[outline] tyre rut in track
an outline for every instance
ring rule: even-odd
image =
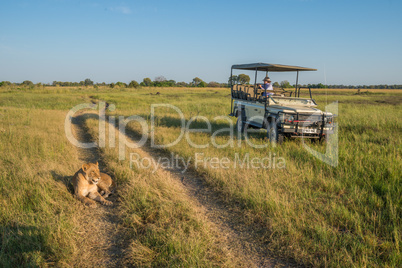
[[[83,210],[86,215],[83,215],[83,221],[80,223],[85,231],[84,235],[83,244],[79,247],[86,247],[83,251],[86,256],[80,257],[85,260],[85,265],[81,259],[76,266],[105,267],[121,267],[125,266],[124,252],[128,245],[127,235],[119,217],[119,212],[118,208],[119,202],[118,192],[106,198],[114,204],[110,206],[104,206],[97,202],[97,208],[87,208]],[[84,122],[89,118],[94,118],[98,119],[98,115],[91,113],[83,113],[72,118],[73,133],[78,141],[88,143],[93,141],[93,137],[89,134]],[[98,148],[81,148],[77,147],[79,159],[81,164],[90,162],[94,163],[99,162],[99,167],[101,172],[108,173],[107,166],[103,161]]]
[[[165,170],[170,172],[174,178],[181,181],[182,185],[189,197],[202,213],[220,235],[219,239],[223,240],[222,244],[226,246],[226,249],[230,252],[247,267],[301,267],[291,260],[281,258],[269,251],[267,242],[261,239],[262,235],[265,231],[261,226],[248,222],[240,205],[234,202],[230,202],[224,199],[221,194],[206,184],[204,179],[195,171],[188,170],[182,173],[183,169],[174,167]],[[158,149],[152,148],[148,142],[141,150],[156,160],[160,157],[169,157],[168,152]],[[135,142],[141,139],[141,134],[129,128],[125,128],[125,135],[131,142]],[[118,128],[118,121],[114,127]]]

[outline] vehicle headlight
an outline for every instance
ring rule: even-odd
[[[331,124],[333,123],[333,117],[326,117],[325,120],[326,123]]]
[[[286,122],[290,122],[290,123],[294,121],[294,116],[290,115],[286,115],[285,118],[284,122],[285,121]]]

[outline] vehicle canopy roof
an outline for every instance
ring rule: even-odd
[[[317,71],[317,69],[303,67],[297,66],[282,65],[278,64],[260,63],[253,63],[249,64],[242,64],[232,65],[232,69],[247,70],[255,71],[255,70],[259,71],[274,72],[279,72],[300,71]]]

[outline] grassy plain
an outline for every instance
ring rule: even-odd
[[[278,255],[290,257],[302,264],[318,266],[374,266],[397,267],[402,265],[401,253],[402,175],[401,162],[402,104],[402,90],[369,90],[355,96],[356,90],[316,91],[315,98],[321,109],[333,101],[339,101],[339,165],[332,167],[320,161],[306,151],[300,140],[291,140],[278,147],[252,148],[245,141],[234,138],[232,147],[230,133],[222,130],[235,123],[216,116],[227,115],[231,109],[228,89],[156,88],[135,90],[83,89],[62,89],[44,88],[31,91],[8,89],[0,91],[1,178],[0,185],[2,206],[0,212],[2,243],[0,258],[1,264],[42,264],[51,262],[71,263],[75,257],[78,238],[74,230],[77,225],[74,212],[81,209],[80,204],[73,200],[65,185],[66,176],[74,173],[79,166],[76,152],[63,135],[64,117],[68,109],[77,104],[99,99],[115,105],[115,110],[107,112],[111,117],[139,115],[150,124],[151,104],[171,103],[183,112],[186,124],[195,116],[202,116],[211,121],[211,133],[188,133],[175,145],[162,150],[167,154],[173,153],[190,160],[192,169],[203,177],[209,185],[226,198],[228,204],[235,202],[241,205],[250,224],[262,225],[267,231],[260,236]],[[106,147],[103,152],[110,166],[126,188],[122,195],[122,212],[135,237],[130,258],[145,265],[199,265],[204,266],[233,265],[232,261],[224,251],[208,250],[215,249],[217,244],[208,228],[187,203],[184,193],[175,193],[175,182],[165,174],[153,174],[147,169],[130,169],[128,161],[117,160],[117,149]],[[170,108],[155,108],[155,143],[167,144],[176,140],[181,132],[180,114]],[[250,159],[262,159],[270,156],[271,164],[284,158],[285,168],[257,168],[235,165],[239,156],[242,161],[247,154]],[[254,145],[265,145],[264,132],[252,136],[250,140]],[[190,122],[189,128],[207,128],[205,121],[199,118]],[[221,166],[211,163],[212,158],[228,159],[228,165]],[[132,131],[143,134],[139,124],[132,122],[127,125]],[[325,145],[306,143],[310,147],[325,153]],[[91,121],[87,123],[96,137],[96,122]],[[206,148],[191,147],[188,139],[192,142]],[[139,178],[135,185],[129,180],[134,176]],[[183,243],[191,245],[191,251],[186,251]],[[211,134],[222,129],[215,137]],[[173,221],[175,228],[169,227]],[[217,148],[213,142],[222,146]]]
[[[70,182],[73,174],[81,167],[77,149],[66,140],[64,122],[68,110],[81,103],[91,103],[90,95],[94,92],[74,89],[57,93],[48,90],[24,91],[7,89],[0,93],[0,177],[0,224],[1,228],[0,267],[44,267],[51,265],[62,267],[87,267],[91,258],[91,250],[97,238],[90,234],[95,226],[82,224],[92,220],[87,218],[90,213],[80,202],[73,198]],[[216,266],[230,267],[243,265],[232,257],[216,238],[217,234],[194,207],[169,173],[160,171],[155,174],[145,169],[133,170],[124,162],[118,161],[117,148],[105,148],[103,153],[108,165],[108,169],[115,173],[119,187],[120,204],[120,216],[125,224],[121,227],[128,230],[130,243],[125,251],[125,264],[129,266],[207,267]],[[96,136],[96,121],[87,120],[91,135]]]
[[[149,154],[140,149],[126,149],[125,154],[125,160],[119,160],[119,146],[112,147],[108,146],[102,149],[103,157],[109,168],[115,175],[120,185],[119,195],[121,199],[120,214],[124,222],[124,226],[129,229],[129,233],[133,238],[126,252],[127,252],[127,265],[162,267],[209,267],[213,266],[226,267],[243,267],[242,263],[230,256],[227,250],[218,239],[217,231],[212,229],[201,215],[192,202],[186,195],[184,190],[180,185],[180,181],[169,172],[162,169],[155,170],[151,168],[147,169],[131,167],[129,162],[130,154],[137,154],[144,158],[151,158]],[[87,124],[90,134],[94,137],[99,138],[98,119],[88,119]],[[114,131],[114,137],[118,137],[119,133],[116,127]],[[105,137],[109,141],[110,132]]]
[[[191,141],[206,148],[195,148],[184,138],[176,145],[165,149],[187,159],[191,159],[194,169],[205,177],[209,184],[228,198],[229,202],[241,202],[251,222],[259,222],[268,228],[264,237],[271,245],[273,250],[290,256],[303,263],[318,266],[399,266],[401,262],[400,252],[401,226],[401,169],[400,165],[401,141],[401,91],[373,91],[355,96],[356,90],[342,90],[333,92],[318,91],[315,98],[321,109],[333,101],[339,101],[339,166],[332,167],[318,160],[306,151],[299,140],[290,141],[276,148],[253,149],[243,141],[239,147],[235,139],[233,147],[215,148],[211,133],[188,133]],[[150,91],[139,91],[130,95],[125,93],[101,94],[94,96],[116,105],[116,110],[111,114],[127,116],[137,114],[149,119],[150,103],[167,103],[175,105],[183,112],[187,124],[193,116],[203,116],[212,122],[212,132],[229,127],[230,123],[223,119],[214,120],[215,116],[228,114],[230,101],[227,90],[208,89],[204,90],[157,90],[161,91],[161,95],[149,95]],[[155,109],[155,139],[157,144],[169,144],[180,136],[180,118],[176,111],[168,108]],[[237,156],[243,157],[248,153],[250,159],[261,159],[271,154],[286,160],[286,169],[269,169],[234,166]],[[225,146],[231,140],[227,132],[222,132],[215,137],[215,143]],[[229,168],[219,166],[210,162],[214,158],[222,159],[229,158]],[[199,118],[191,123],[190,128],[207,128],[205,122]],[[263,132],[250,140],[260,146],[266,143]],[[314,149],[325,153],[325,146],[309,144]],[[140,125],[134,123],[129,126],[141,133]],[[197,160],[197,154],[202,158]]]

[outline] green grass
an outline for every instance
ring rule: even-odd
[[[0,238],[0,267],[7,267],[89,266],[81,252],[87,254],[91,247],[88,243],[88,236],[92,234],[81,223],[88,214],[87,209],[80,202],[73,198],[70,183],[72,176],[82,164],[78,160],[77,150],[66,139],[64,131],[64,121],[68,110],[78,104],[91,101],[90,96],[95,92],[83,92],[74,90],[57,93],[40,90],[32,92],[7,90],[0,93],[0,172]],[[191,267],[242,266],[221,247],[221,242],[217,240],[219,236],[199,214],[179,186],[180,183],[165,172],[152,173],[148,170],[131,170],[127,163],[118,161],[116,150],[109,148],[103,152],[109,168],[115,173],[120,188],[120,216],[129,235],[130,244],[125,253],[126,265],[148,266]],[[96,136],[96,127],[93,127],[91,134]],[[89,125],[98,123],[87,121]]]
[[[53,123],[64,119],[64,112],[54,112],[21,108],[0,107],[0,153],[0,189],[1,193],[0,202],[0,224],[1,228],[0,267],[8,267],[27,266],[31,267],[42,266],[51,263],[58,265],[71,261],[77,254],[76,242],[79,238],[76,230],[79,230],[78,219],[75,212],[80,211],[80,207],[76,205],[70,206],[76,203],[67,189],[67,183],[69,176],[76,167],[74,150],[63,137],[64,127]],[[44,120],[35,120],[42,117]]]
[[[217,237],[220,237],[211,227],[199,213],[184,192],[178,179],[174,179],[168,172],[161,170],[155,172],[151,169],[131,169],[128,159],[130,153],[136,153],[146,157],[150,156],[141,150],[131,149],[126,151],[126,160],[122,161],[118,159],[118,147],[107,147],[102,149],[102,153],[109,169],[114,173],[120,186],[119,196],[121,200],[120,211],[125,226],[133,238],[127,251],[128,265],[136,264],[142,266],[165,267],[226,267],[243,266],[224,249]],[[98,137],[98,121],[90,118],[87,122],[88,129],[93,137]],[[108,140],[108,134],[105,139]]]
[[[239,147],[236,139],[233,147],[214,148],[210,133],[189,133],[190,140],[199,144],[210,144],[205,149],[192,148],[184,139],[176,145],[166,149],[166,153],[174,152],[185,158],[192,158],[192,168],[204,177],[207,183],[226,197],[228,203],[237,202],[244,206],[245,217],[266,227],[266,231],[262,236],[278,254],[294,258],[298,262],[308,265],[336,267],[374,266],[395,267],[402,266],[401,251],[402,179],[401,158],[401,91],[395,90],[373,91],[369,94],[355,95],[356,90],[341,90],[315,96],[320,108],[324,109],[326,103],[339,100],[339,166],[331,167],[306,152],[299,140],[291,140],[276,148],[253,149],[242,140]],[[0,217],[3,228],[2,233],[2,248],[0,260],[7,264],[45,263],[55,261],[69,262],[74,256],[73,238],[61,244],[51,237],[65,237],[72,229],[62,218],[45,223],[38,221],[40,217],[52,215],[58,202],[72,197],[63,187],[61,195],[53,196],[55,181],[49,171],[55,170],[64,176],[74,168],[51,167],[62,161],[74,158],[71,147],[63,138],[62,130],[56,130],[59,136],[44,144],[54,127],[62,128],[64,118],[50,118],[55,110],[66,111],[75,105],[95,99],[106,100],[117,108],[108,113],[113,116],[141,115],[149,123],[150,104],[171,103],[182,110],[187,121],[194,116],[204,116],[210,120],[230,112],[230,92],[226,89],[155,89],[111,90],[76,89],[62,90],[58,93],[48,89],[26,92],[8,89],[0,93],[1,151],[1,180],[0,189],[4,194],[15,188],[16,193],[3,195],[0,199],[3,204]],[[132,243],[131,259],[146,265],[214,265],[231,264],[227,259],[217,261],[218,255],[211,254],[206,248],[216,243],[203,223],[195,217],[190,207],[183,204],[186,196],[173,194],[174,189],[150,175],[147,170],[130,170],[128,161],[118,161],[116,152],[107,147],[104,152],[113,170],[127,185],[122,206],[128,227],[140,236]],[[247,152],[251,158],[263,158],[270,154],[285,159],[285,169],[215,168],[209,164],[195,166],[194,158],[196,153],[203,153],[204,157],[228,158],[233,163],[237,155],[244,156]],[[155,137],[157,144],[166,144],[175,140],[180,134],[179,115],[171,109],[157,108]],[[47,186],[29,193],[28,189],[36,179],[38,166]],[[212,131],[230,127],[229,121],[221,119],[212,123]],[[259,146],[266,143],[263,133],[252,136],[251,141]],[[229,140],[228,133],[222,133],[214,140],[219,144],[226,144]],[[134,174],[139,174],[140,189],[128,182]],[[180,244],[182,231],[186,234],[184,242],[193,246],[188,250]],[[325,153],[324,145],[307,143],[314,149]],[[29,250],[17,246],[29,236],[32,241],[26,243]],[[200,119],[192,123],[191,127],[206,127]],[[139,124],[129,123],[129,128],[140,133]],[[154,210],[162,219],[155,223],[146,219],[155,217]],[[71,209],[62,207],[66,217],[70,217]],[[43,128],[43,133],[37,136],[33,130]],[[170,222],[171,218],[179,218],[187,221]],[[39,124],[37,118],[46,118],[47,122]],[[29,167],[21,169],[15,167],[24,164]],[[21,149],[13,149],[13,144],[18,144]],[[149,95],[158,91],[161,95]],[[16,255],[23,259],[12,259]]]
[[[201,174],[206,174],[205,178],[209,184],[229,197],[229,200],[240,202],[250,214],[267,227],[265,238],[271,245],[273,249],[291,257],[304,264],[322,266],[400,266],[402,261],[400,255],[401,225],[401,180],[402,174],[400,165],[401,141],[401,93],[396,91],[372,94],[361,96],[348,91],[335,95],[319,95],[315,98],[322,110],[326,104],[339,99],[339,166],[332,167],[316,159],[306,151],[298,140],[289,141],[278,148],[252,149],[242,141],[241,146],[218,148],[212,146],[210,134],[193,133],[189,135],[194,143],[209,145],[204,149],[193,148],[184,139],[176,145],[167,149],[184,157],[194,159],[196,153],[203,153],[205,157],[227,157],[233,162],[237,154],[244,156],[247,152],[251,158],[261,158],[273,153],[286,160],[286,169],[215,168],[210,165],[200,165],[195,169]],[[99,94],[97,97],[115,104],[117,110],[110,114],[127,115],[139,114],[145,117],[150,113],[150,103],[170,103],[180,108],[188,121],[192,116],[201,115],[212,121],[215,116],[229,114],[230,101],[227,90],[190,90],[162,91],[160,96],[147,96],[144,90],[137,93]],[[156,126],[155,133],[157,144],[167,144],[176,140],[180,133],[179,115],[171,109],[158,109],[156,116]],[[229,123],[223,120],[211,125],[213,131],[229,127]],[[265,143],[262,134],[250,139],[253,143],[261,145]],[[215,139],[218,144],[227,144],[228,136],[223,134]],[[308,144],[317,150],[325,152],[324,146]],[[133,123],[128,126],[141,133],[138,124]],[[206,126],[199,120],[192,127]]]

